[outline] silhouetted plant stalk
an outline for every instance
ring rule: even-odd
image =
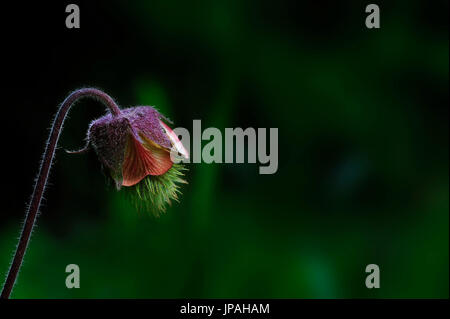
[[[50,170],[63,125],[69,110],[79,99],[88,97],[96,99],[105,105],[111,112],[90,124],[87,136],[87,144],[82,150],[68,153],[81,153],[88,150],[91,144],[103,165],[109,169],[110,175],[115,182],[117,189],[126,186],[135,191],[134,200],[143,202],[140,206],[151,210],[156,215],[165,210],[165,205],[171,203],[171,199],[176,200],[179,192],[178,183],[186,182],[181,178],[184,167],[179,164],[174,165],[169,154],[173,148],[185,157],[189,156],[176,135],[161,119],[165,119],[152,107],[144,106],[129,108],[121,110],[111,97],[102,91],[94,88],[82,88],[71,93],[61,104],[53,122],[31,198],[17,248],[0,296],[2,298],[9,298],[20,270],[46,186]]]

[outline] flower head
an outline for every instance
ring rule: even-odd
[[[188,153],[174,132],[163,120],[169,121],[151,106],[139,106],[120,110],[120,114],[113,114],[109,113],[91,123],[87,135],[87,145],[84,150],[91,145],[96,152],[103,166],[107,168],[118,190],[123,186],[132,187],[136,190],[140,198],[154,201],[158,196],[164,200],[156,199],[160,210],[164,210],[164,203],[170,203],[170,199],[176,199],[177,188],[175,182],[184,182],[180,177],[183,169],[181,165],[174,165],[171,159],[171,151],[175,150],[179,155],[188,158]],[[144,196],[144,190],[142,184],[146,190],[155,195],[148,197]]]

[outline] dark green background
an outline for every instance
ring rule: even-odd
[[[59,103],[71,90],[84,86],[100,87],[116,98],[121,106],[155,105],[177,125],[191,129],[193,119],[201,119],[203,127],[277,127],[279,131],[279,169],[275,175],[259,175],[256,164],[190,164],[182,199],[159,218],[135,210],[122,194],[106,183],[95,154],[71,157],[59,149],[42,209],[12,298],[177,298],[181,297],[296,298],[449,297],[448,80],[448,1],[381,1],[381,30],[365,28],[365,2],[271,1],[109,1],[105,2],[71,1],[81,6],[81,30],[67,30],[64,25],[66,4],[7,5],[2,14],[2,51],[6,52],[2,110],[3,203],[0,216],[0,278],[7,272],[50,123]],[[104,114],[101,105],[86,100],[73,108],[60,141],[61,149],[81,147],[89,121]],[[381,288],[370,290],[364,286],[366,264],[377,263],[381,270]],[[81,289],[65,288],[66,264],[77,263],[81,270]]]

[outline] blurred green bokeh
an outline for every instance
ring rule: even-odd
[[[434,5],[421,1],[381,2],[382,28],[370,31],[364,27],[365,4],[337,3],[327,8],[314,3],[239,1],[191,2],[182,1],[117,1],[81,7],[83,16],[81,33],[52,44],[51,53],[73,46],[72,63],[61,70],[56,62],[48,77],[64,80],[55,82],[56,94],[35,102],[48,108],[33,127],[34,141],[26,142],[30,151],[27,185],[19,188],[21,198],[28,196],[48,125],[57,104],[69,90],[85,85],[95,85],[112,94],[123,105],[154,105],[178,125],[191,129],[193,119],[202,119],[202,127],[279,127],[279,169],[275,175],[259,175],[256,164],[190,164],[181,200],[159,218],[135,210],[122,194],[106,184],[95,155],[69,156],[59,151],[45,202],[12,298],[391,298],[448,297],[449,236],[448,141],[448,32],[447,1],[436,1]],[[83,102],[73,110],[59,145],[73,149],[81,144],[89,121],[102,112],[95,102]],[[18,203],[0,226],[0,276],[5,273],[15,245],[23,212]],[[81,289],[65,288],[65,266],[74,262],[81,268]],[[374,263],[381,267],[381,289],[365,288],[365,266]],[[60,61],[56,54],[49,54],[48,60]],[[86,37],[94,33],[100,36],[94,41]]]

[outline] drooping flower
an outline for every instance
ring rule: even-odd
[[[182,165],[172,163],[170,154],[174,155],[169,148],[173,145],[173,151],[178,152],[180,156],[189,157],[175,133],[161,120],[165,119],[154,109],[150,107],[138,107],[122,110],[108,94],[96,88],[81,88],[70,93],[60,105],[53,121],[43,155],[42,160],[27,211],[25,220],[15,253],[0,295],[0,299],[8,299],[15,284],[22,264],[37,217],[41,202],[44,194],[55,153],[64,122],[71,107],[79,100],[83,98],[92,98],[101,102],[111,113],[91,123],[87,134],[88,142],[85,148],[79,151],[70,153],[80,153],[89,149],[91,144],[97,153],[103,165],[107,167],[118,188],[122,186],[127,186],[134,189],[138,205],[144,205],[156,215],[165,209],[165,205],[173,199],[177,200],[178,184],[186,182],[182,179],[184,169]]]
[[[188,153],[172,129],[163,120],[169,121],[151,106],[139,106],[120,110],[119,114],[109,113],[91,123],[88,130],[86,147],[82,150],[69,153],[78,153],[86,150],[91,146],[96,152],[100,161],[109,172],[118,190],[123,186],[132,188],[137,193],[139,199],[145,202],[150,202],[148,206],[154,212],[164,210],[166,202],[170,204],[172,198],[177,200],[178,184],[185,181],[181,178],[184,167],[180,164],[173,164],[171,157],[171,150],[175,150],[179,155],[188,158]]]

